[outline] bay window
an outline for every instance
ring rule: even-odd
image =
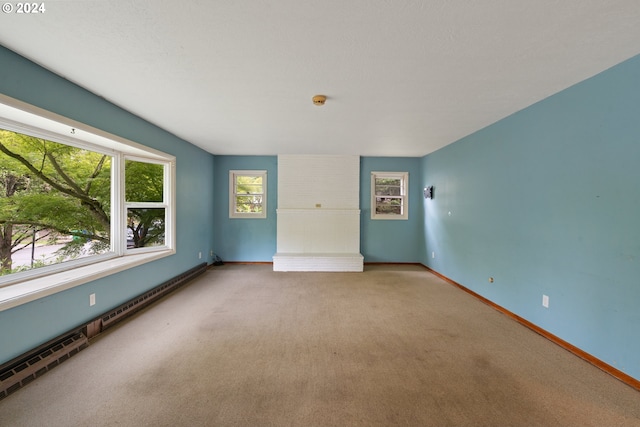
[[[2,292],[41,277],[50,277],[48,288],[56,286],[56,274],[86,266],[80,284],[91,279],[93,269],[103,277],[109,269],[100,263],[122,257],[113,272],[174,253],[174,202],[175,158],[169,155],[7,97],[0,94],[0,310],[3,302]]]

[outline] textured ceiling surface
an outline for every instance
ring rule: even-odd
[[[640,2],[636,0],[402,0],[361,0],[345,1],[277,0],[255,1],[224,0],[47,0],[44,13],[32,14],[3,13],[0,17],[0,42],[6,47],[213,154],[353,154],[373,156],[422,156],[640,53]],[[326,94],[329,100],[320,108],[310,101],[314,94]]]

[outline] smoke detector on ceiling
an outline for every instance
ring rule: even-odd
[[[325,95],[315,95],[312,99],[312,100],[315,105],[320,106],[324,105],[327,98]]]

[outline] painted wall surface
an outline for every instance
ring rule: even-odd
[[[271,262],[276,250],[277,166],[277,156],[215,156],[215,211],[214,228],[215,240],[214,251],[225,261],[244,261]],[[424,240],[422,233],[416,231],[422,228],[422,208],[421,158],[400,158],[362,157],[360,167],[361,250],[366,262],[421,262]],[[235,169],[266,169],[268,173],[268,219],[230,219],[228,213],[228,194],[229,188],[228,171]],[[370,171],[408,171],[410,188],[409,217],[408,221],[393,221],[371,220],[370,209]]]
[[[633,377],[640,378],[640,55],[425,157],[422,162],[425,185],[435,185],[434,200],[423,200],[425,246],[423,263]],[[549,308],[542,307],[543,294],[549,296]]]
[[[414,263],[421,262],[423,252],[424,238],[422,231],[422,193],[423,185],[421,171],[421,158],[414,158],[362,157],[360,171],[361,247],[361,253],[364,257],[364,262],[391,262]],[[371,171],[409,172],[409,214],[407,220],[371,220]]]
[[[225,261],[272,262],[272,258],[276,251],[276,219],[277,197],[277,156],[221,156],[217,155],[214,160],[215,168],[214,190],[215,198],[215,207],[213,220],[215,237],[214,252]],[[229,218],[229,170],[267,170],[267,218],[261,219]]]
[[[0,46],[0,92],[17,99],[176,156],[177,234],[177,251],[175,255],[98,280],[0,313],[0,364],[50,339],[100,315],[104,312],[202,262],[210,262],[208,255],[213,246],[213,196],[209,186],[213,179],[213,156],[194,146],[119,108]],[[96,293],[96,305],[89,308],[88,295]],[[198,252],[202,252],[204,258],[198,259]]]

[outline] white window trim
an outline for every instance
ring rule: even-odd
[[[381,171],[383,172],[371,171],[371,220],[408,220],[409,204],[409,172],[391,172]],[[403,186],[402,191],[403,202],[402,207],[402,214],[376,214],[376,203],[375,184],[376,178],[398,178],[402,179]]]
[[[267,170],[229,170],[229,218],[234,219],[262,219],[267,218]],[[236,196],[235,189],[235,176],[261,176],[263,179],[263,207],[262,212],[256,213],[239,213],[235,211]]]
[[[6,129],[31,135],[54,141],[111,155],[114,164],[124,164],[124,156],[165,165],[165,204],[167,208],[165,245],[161,247],[141,248],[134,250],[126,250],[126,240],[123,213],[126,213],[124,205],[124,179],[115,179],[120,185],[112,185],[112,198],[121,202],[112,203],[112,242],[111,253],[72,261],[12,275],[0,284],[0,312],[31,301],[84,284],[109,275],[171,255],[175,253],[175,157],[153,149],[31,105],[4,95],[0,93],[0,126]],[[112,171],[119,169],[112,166]]]

